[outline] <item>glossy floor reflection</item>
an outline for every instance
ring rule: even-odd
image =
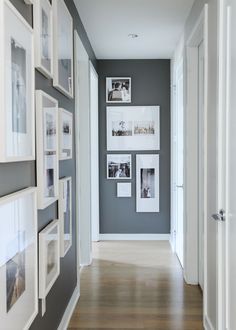
[[[174,330],[196,330],[203,329],[202,322],[202,294],[199,287],[186,285],[183,279],[182,270],[176,256],[172,252],[168,242],[141,241],[125,242],[101,242],[94,244],[94,260],[92,266],[83,269],[81,277],[81,297],[70,323],[69,329],[143,329]]]

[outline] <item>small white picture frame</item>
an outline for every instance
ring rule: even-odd
[[[129,77],[107,77],[106,80],[106,102],[109,103],[131,103],[131,78]]]
[[[132,197],[132,188],[131,183],[117,183],[117,197],[121,198],[121,197],[123,198]]]
[[[59,190],[60,190],[58,206],[58,210],[60,226],[60,256],[63,258],[72,246],[72,178],[70,177],[66,177],[59,180]]]
[[[42,230],[39,234],[39,299],[45,299],[48,293],[51,289],[58,277],[60,273],[60,243],[59,224],[59,220],[54,220]]]
[[[62,108],[59,108],[59,140],[60,160],[65,160],[74,158],[73,157],[73,114],[70,112]]]
[[[128,180],[132,179],[132,155],[130,154],[108,154],[107,157],[107,179],[116,180]]]

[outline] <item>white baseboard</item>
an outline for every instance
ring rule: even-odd
[[[165,240],[169,241],[170,237],[170,234],[100,234],[100,241],[121,240],[119,241],[133,240],[137,240],[156,241]]]
[[[80,291],[78,286],[77,286],[74,291],[73,294],[65,311],[59,326],[57,330],[65,330],[67,329],[71,318],[74,311],[76,305],[80,296]]]
[[[205,314],[204,321],[204,329],[207,330],[215,330],[208,316],[206,315]]]

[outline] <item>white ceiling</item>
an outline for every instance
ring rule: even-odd
[[[184,24],[193,4],[194,0],[74,0],[87,33],[93,48],[98,59],[162,59],[171,58],[174,50],[183,30]],[[134,33],[140,35],[136,40],[128,37],[129,33]]]

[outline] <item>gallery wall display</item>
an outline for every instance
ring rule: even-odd
[[[37,236],[37,201],[36,188],[27,188],[16,193],[0,198],[0,317],[1,323],[0,328],[9,329],[29,329],[38,312],[38,266],[37,261],[38,257],[37,250],[38,243]]]
[[[107,77],[106,80],[106,102],[109,103],[131,103],[131,78],[119,77]]]
[[[59,111],[59,142],[60,156],[60,160],[72,159],[72,155],[73,135],[73,114],[68,111],[64,109],[60,108]]]
[[[60,245],[59,224],[59,220],[54,220],[42,230],[39,234],[39,275],[40,273],[39,280],[39,299],[45,299],[48,293],[52,287],[58,277],[60,273]]]
[[[60,257],[64,257],[72,245],[72,178],[70,177],[66,177],[61,179],[60,180],[60,185],[59,183],[60,190],[58,208],[59,213],[60,231]]]
[[[58,134],[58,101],[41,90],[36,90],[36,111],[37,133],[37,175],[38,197],[38,208],[43,209],[56,201],[59,196],[59,176],[58,165],[59,161]]]
[[[53,12],[53,25],[54,29],[53,33],[54,39],[53,45],[54,45],[53,61],[54,65],[54,71],[53,85],[59,90],[67,96],[73,99],[73,20],[67,7],[63,0],[52,0]]]
[[[0,3],[0,41],[1,45],[0,52],[0,136],[1,143],[0,148],[0,162],[26,161],[35,159],[35,142],[34,93],[34,54],[33,31],[29,24],[24,19],[15,8],[8,0],[2,0]]]
[[[117,197],[132,197],[131,184],[132,183],[117,183]]]
[[[160,106],[115,106],[113,107],[107,107],[107,150],[110,151],[133,150],[151,150],[155,151],[160,149]]]
[[[37,0],[34,4],[34,24],[35,46],[35,67],[43,74],[50,79],[53,75],[53,26],[52,7],[49,0]]]
[[[148,154],[144,155],[138,154],[140,155],[136,155],[136,212],[159,212],[159,155],[152,155]]]
[[[108,154],[107,157],[107,179],[131,179],[132,177],[132,156],[129,154]]]

